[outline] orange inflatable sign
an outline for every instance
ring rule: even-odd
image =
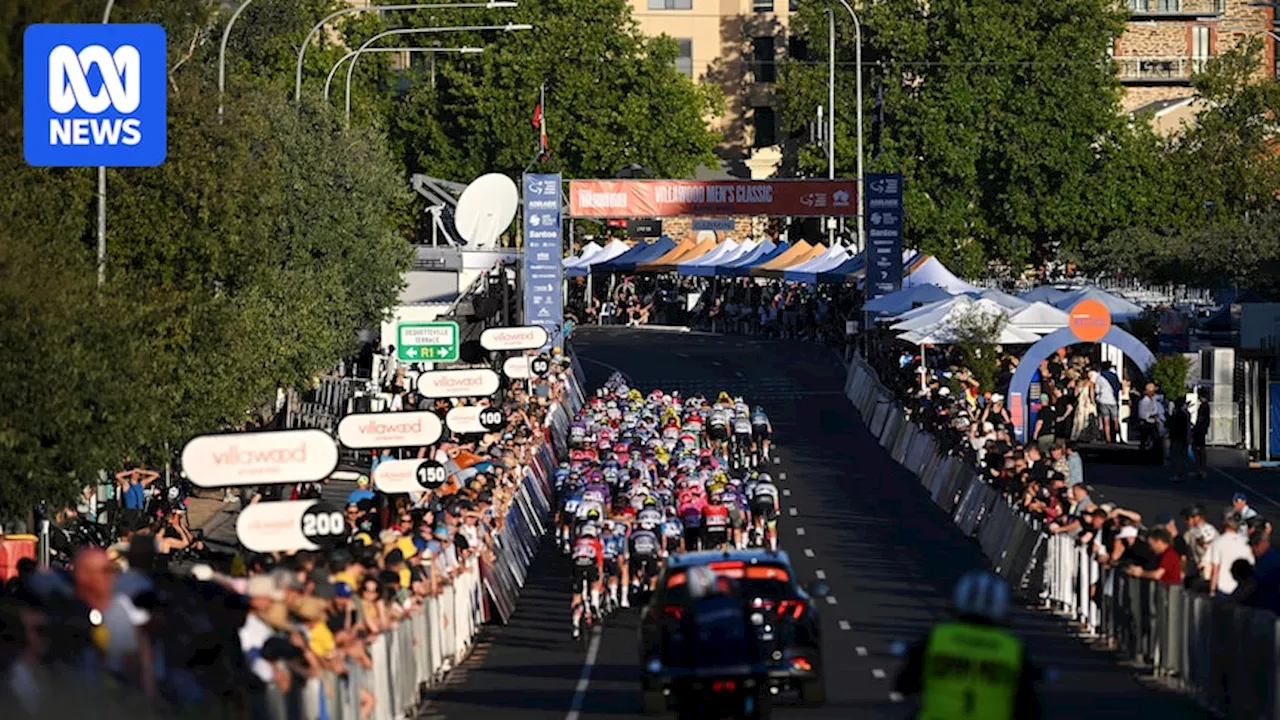
[[[1072,307],[1069,313],[1069,326],[1075,336],[1082,342],[1099,342],[1106,336],[1112,325],[1110,313],[1105,304],[1097,300],[1087,299],[1081,301]]]

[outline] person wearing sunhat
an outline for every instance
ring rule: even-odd
[[[376,498],[376,494],[370,488],[370,477],[362,475],[356,480],[357,489],[350,492],[346,501],[348,505],[357,505],[363,500],[371,500]]]

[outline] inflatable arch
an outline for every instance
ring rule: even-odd
[[[1030,433],[1029,423],[1030,415],[1027,397],[1032,379],[1040,364],[1060,349],[1075,344],[1085,342],[1101,342],[1115,346],[1144,370],[1148,369],[1156,362],[1153,353],[1138,339],[1123,329],[1110,325],[1108,317],[1106,332],[1099,337],[1096,333],[1085,330],[1075,322],[1077,313],[1073,307],[1073,322],[1071,326],[1050,333],[1031,346],[1020,360],[1009,386],[1007,394],[1009,411],[1014,425],[1016,439],[1023,443]]]

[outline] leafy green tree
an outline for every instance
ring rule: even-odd
[[[484,46],[483,55],[436,57],[434,76],[415,83],[391,113],[391,134],[409,170],[463,182],[487,172],[519,173],[537,152],[537,131],[530,123],[543,83],[547,84],[545,115],[553,157],[551,162],[569,177],[611,177],[623,166],[636,162],[662,177],[687,177],[699,163],[712,162],[717,135],[708,129],[707,121],[722,105],[715,89],[696,85],[674,68],[678,47],[669,37],[652,38],[639,33],[626,0],[546,0],[522,5],[519,9],[475,13],[477,25],[500,25],[508,22],[533,24],[532,31],[500,33],[452,33],[433,37],[446,46]],[[415,17],[414,25],[460,24],[456,14]]]
[[[869,162],[868,170],[899,170],[906,174],[906,234],[909,245],[931,252],[963,273],[979,274],[991,258],[1018,263],[1074,246],[1098,234],[1085,187],[1099,165],[1098,141],[1124,132],[1119,110],[1120,89],[1109,54],[1113,40],[1123,29],[1124,9],[1108,0],[1070,0],[1054,3],[1020,0],[940,0],[926,4],[908,0],[889,0],[863,7],[867,111],[864,126],[870,133],[875,82],[883,82],[882,156]],[[797,132],[825,101],[826,22],[822,4],[803,3],[793,26],[819,53],[818,61],[786,63],[780,89],[785,125]],[[854,29],[837,8],[840,72],[837,109],[837,163],[840,174],[852,176],[856,170],[852,66]],[[802,156],[802,170],[817,174],[821,166],[812,151]]]
[[[403,173],[380,132],[360,122],[347,130],[340,114],[306,97],[301,108],[292,105],[292,56],[287,62],[288,83],[245,81],[227,96],[224,117],[217,115],[216,43],[209,44],[225,19],[218,3],[181,0],[120,0],[113,21],[162,21],[170,37],[169,156],[161,167],[108,170],[108,272],[105,286],[96,287],[95,172],[90,169],[50,169],[26,167],[21,152],[21,32],[27,21],[93,20],[78,3],[56,0],[22,0],[17,12],[0,11],[0,64],[15,71],[0,80],[0,203],[6,221],[0,231],[0,351],[6,370],[0,382],[8,402],[0,414],[1,513],[21,509],[37,499],[64,500],[100,468],[116,467],[126,456],[159,464],[192,435],[241,424],[247,411],[273,398],[277,387],[298,387],[354,349],[358,330],[375,325],[394,302],[413,254],[402,233],[409,197]],[[290,53],[280,48],[277,63]]]

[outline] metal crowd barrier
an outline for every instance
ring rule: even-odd
[[[1071,620],[1085,636],[1105,641],[1128,658],[1147,666],[1161,682],[1191,697],[1215,715],[1232,720],[1280,719],[1280,694],[1275,690],[1280,673],[1280,620],[1273,613],[1212,599],[1204,594],[1150,580],[1135,578],[1102,565],[1070,534],[1049,535],[1036,520],[1021,512],[958,457],[944,453],[932,436],[909,421],[871,367],[856,355],[850,363],[845,389],[848,399],[860,412],[869,429],[896,461],[914,473],[929,491],[935,503],[952,514],[953,522],[968,536],[976,540],[995,571],[1027,597],[1039,600]]]
[[[483,622],[509,620],[539,543],[549,527],[553,498],[551,479],[557,462],[557,448],[563,448],[571,419],[584,404],[585,375],[571,352],[572,370],[567,377],[568,392],[550,426],[550,436],[537,451],[495,537],[494,560],[472,558],[451,585],[370,644],[368,650],[373,667],[368,669],[348,660],[345,674],[328,673],[294,685],[286,694],[272,688],[254,703],[253,720],[363,720],[360,711],[361,686],[368,689],[376,699],[370,720],[405,720],[415,716],[425,693],[440,684],[447,673],[467,656]]]

